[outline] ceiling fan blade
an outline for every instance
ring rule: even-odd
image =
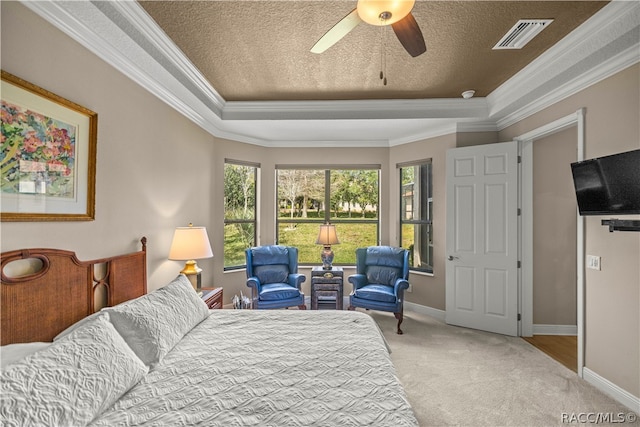
[[[311,49],[311,53],[322,53],[340,40],[362,21],[357,12],[357,9],[355,9],[347,15],[322,36]]]
[[[413,57],[419,56],[427,50],[423,35],[415,19],[410,12],[406,17],[392,25],[393,30],[401,43],[408,53]]]

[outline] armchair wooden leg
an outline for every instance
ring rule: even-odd
[[[350,311],[354,311],[355,309],[355,307],[351,305],[348,307],[349,312]]]
[[[299,310],[306,310],[307,308],[305,304],[300,305],[298,306]]]
[[[395,316],[397,320],[398,318],[397,330],[397,334],[403,334],[403,332],[400,327],[401,324],[403,320],[403,312],[401,311],[402,312],[394,313]]]

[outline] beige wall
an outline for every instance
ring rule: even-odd
[[[417,160],[432,159],[433,200],[433,221],[434,271],[433,275],[418,274],[412,273],[410,279],[413,291],[404,295],[407,301],[441,310],[445,310],[445,291],[446,197],[445,175],[446,163],[446,150],[456,147],[456,135],[452,134],[421,141],[392,147],[390,154],[390,164],[394,172],[391,176],[391,201],[399,201],[399,176],[395,168],[398,163]],[[399,209],[394,208],[390,213],[391,244],[398,245],[399,217]]]
[[[2,222],[1,227],[1,251],[32,247],[52,247],[76,251],[80,259],[89,260],[139,250],[139,238],[148,237],[148,285],[150,290],[164,285],[180,271],[182,263],[166,260],[174,228],[189,223],[210,226],[211,192],[215,169],[210,166],[213,153],[212,137],[191,122],[17,2],[2,2],[1,7],[1,59],[2,69],[98,113],[97,175],[96,180],[96,220],[88,222]],[[212,260],[199,262],[205,270],[212,270]]]
[[[498,139],[498,132],[460,132],[456,134],[456,147],[462,147],[501,142],[505,142]]]
[[[243,272],[222,274],[223,166],[224,157],[262,163],[260,238],[264,244],[274,241],[274,164],[279,163],[379,163],[383,165],[381,208],[383,243],[397,244],[397,186],[396,163],[425,158],[433,158],[435,210],[434,217],[435,271],[433,276],[411,275],[414,291],[406,296],[408,301],[442,310],[445,306],[444,273],[445,241],[445,153],[448,148],[472,144],[476,139],[484,143],[495,142],[494,135],[450,135],[385,149],[334,149],[328,159],[324,149],[274,149],[215,139],[19,4],[2,1],[2,68],[31,82],[99,113],[96,210],[96,220],[91,222],[47,223],[2,223],[1,251],[30,247],[61,247],[76,251],[81,259],[99,258],[137,249],[139,236],[146,235],[149,240],[149,288],[154,289],[167,283],[181,268],[181,264],[166,259],[174,227],[191,222],[208,227],[216,258],[198,262],[205,269],[204,282],[224,286],[226,300],[240,290],[246,291]],[[586,220],[586,252],[602,256],[602,271],[586,271],[586,366],[636,396],[640,396],[640,262],[640,233],[608,232],[597,217]],[[639,148],[639,69],[636,65],[500,132],[497,139],[505,141],[586,107],[587,158]]]
[[[586,270],[585,309],[585,366],[596,373],[636,396],[640,396],[640,262],[640,233],[628,232],[610,232],[599,223],[604,217],[586,217],[585,236],[586,254],[602,256],[602,271]],[[580,92],[500,132],[501,140],[511,139],[526,132],[573,113],[581,108],[586,107],[586,159],[640,148],[640,129],[638,125],[640,114],[640,65],[637,64]],[[627,219],[638,219],[637,215]]]
[[[570,166],[577,158],[577,127],[573,127],[534,142],[533,148],[533,325],[577,325],[576,254],[577,225],[576,214],[577,205]]]

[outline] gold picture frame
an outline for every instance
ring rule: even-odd
[[[1,174],[0,191],[0,221],[90,221],[95,219],[95,189],[97,134],[97,113],[2,70],[1,75],[1,102],[0,167]]]

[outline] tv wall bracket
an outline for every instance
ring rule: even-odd
[[[611,219],[606,220],[602,220],[602,225],[609,226],[609,232],[618,231],[635,231],[640,232],[640,220],[627,220]]]

